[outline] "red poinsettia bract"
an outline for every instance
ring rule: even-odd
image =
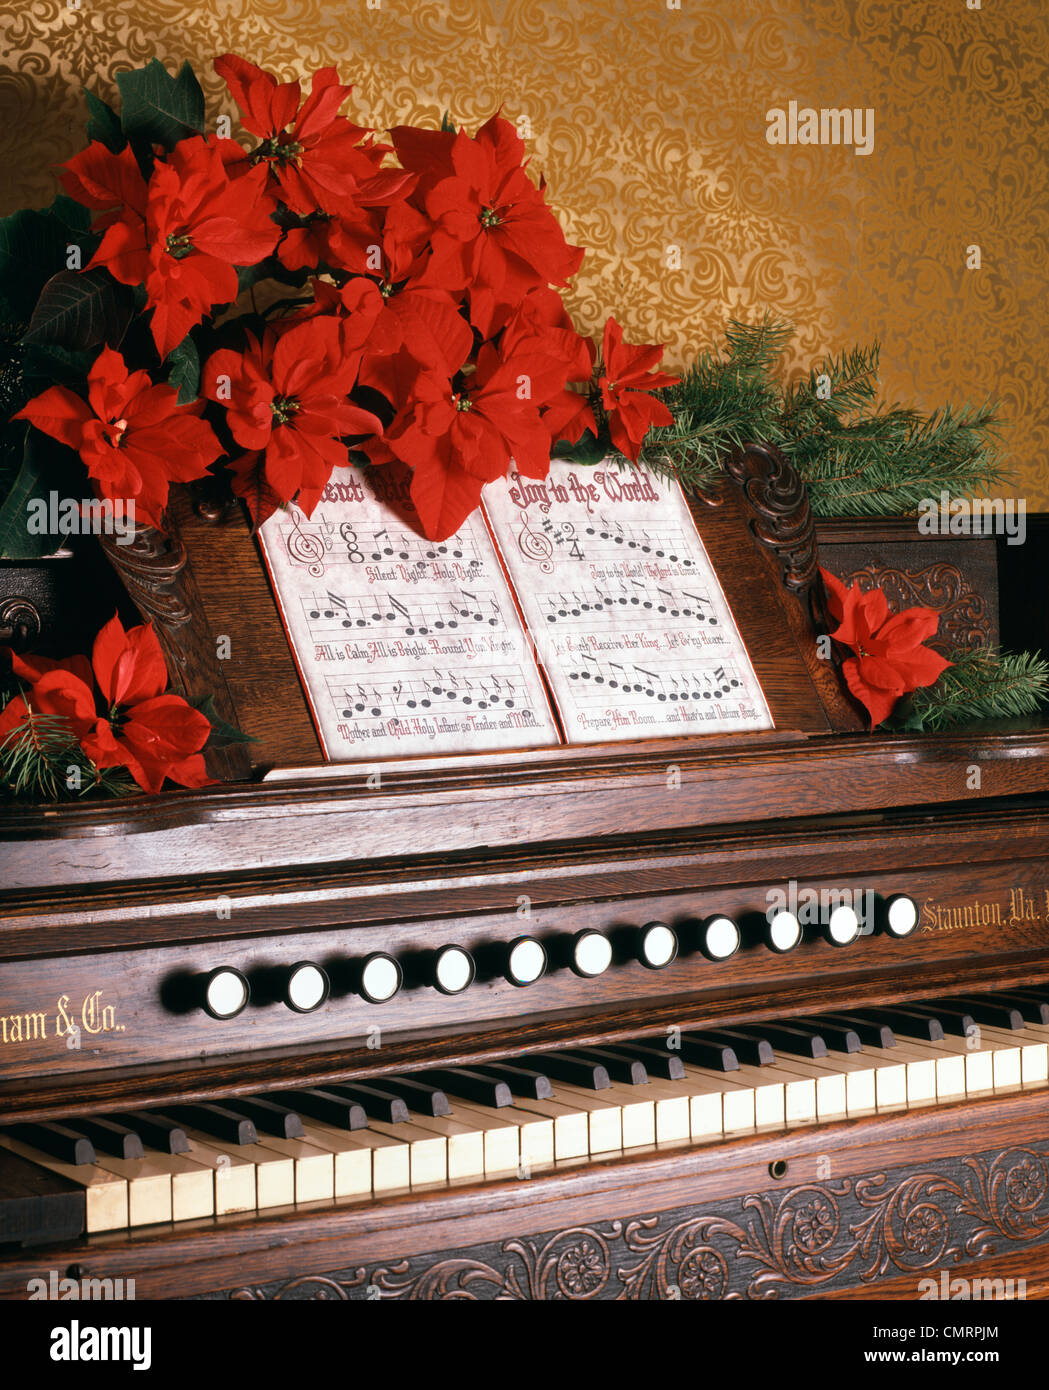
[[[236,442],[246,450],[260,452],[257,479],[241,468],[234,476],[235,489],[248,500],[269,490],[281,503],[296,499],[307,516],[311,515],[334,468],[347,463],[347,447],[339,441],[345,436],[382,435],[381,420],[346,399],[356,381],[361,352],[346,353],[339,320],[331,316],[312,317],[279,334],[267,328],[261,341],[249,333],[246,352],[221,349],[208,359],[201,383],[205,396],[225,407],[227,423]],[[255,514],[256,525],[261,525],[266,516]]]
[[[262,196],[266,171],[248,171],[242,179],[230,180],[226,162],[244,155],[236,143],[197,136],[179,141],[165,158],[157,160],[147,185],[128,149],[115,156],[97,140],[67,163],[63,183],[67,191],[88,206],[111,209],[120,202],[118,214],[102,220],[109,225],[88,267],[103,266],[122,284],[146,286],[149,307],[153,310],[151,329],[160,357],[165,358],[213,306],[232,302],[238,296],[237,266],[254,266],[275,248],[281,231],[270,218],[273,203]]]
[[[471,323],[486,337],[494,335],[531,287],[564,284],[579,270],[584,248],[568,245],[559,223],[545,201],[542,188],[532,184],[524,169],[524,143],[511,123],[495,115],[471,138],[466,133],[434,132],[436,140],[418,141],[395,129],[391,135],[402,165],[420,174],[426,183],[425,210],[432,222],[432,255],[419,281],[429,287],[469,293]]]
[[[607,414],[611,441],[619,451],[635,462],[648,429],[652,426],[667,426],[674,422],[669,408],[648,392],[676,384],[680,378],[653,370],[662,359],[665,347],[656,345],[639,346],[624,344],[622,328],[610,316],[605,325],[602,351],[603,373],[599,379],[603,405]]]
[[[65,386],[52,386],[29,401],[15,417],[29,420],[39,430],[78,451],[101,499],[134,503],[137,522],[160,527],[170,482],[203,478],[210,464],[222,454],[222,448],[210,425],[200,417],[203,401],[180,407],[175,390],[164,383],[154,384],[146,371],[129,372],[121,353],[105,346],[89,370],[87,402]]]
[[[412,386],[410,400],[386,433],[384,442],[393,455],[413,467],[411,494],[426,535],[438,541],[454,533],[478,504],[483,484],[505,475],[511,461],[524,476],[545,478],[550,464],[550,433],[539,408],[565,386],[566,364],[555,356],[519,352],[506,361],[490,343],[480,349],[475,371],[454,380],[437,371],[420,371]]]
[[[12,699],[0,715],[0,742],[29,717],[30,713],[61,716],[87,756],[100,768],[126,767],[143,791],[157,793],[166,779],[188,788],[208,784],[202,750],[212,730],[208,719],[177,694],[165,693],[169,677],[153,627],[142,625],[125,631],[116,615],[96,635],[90,664],[84,655],[62,660],[11,655],[13,673],[29,684],[29,691]]]
[[[873,728],[889,717],[898,698],[918,688],[932,685],[951,663],[923,643],[937,631],[938,616],[934,609],[913,607],[889,616],[887,597],[881,588],[862,592],[857,584],[847,588],[835,575],[821,569],[828,596],[830,614],[840,625],[829,636],[857,653],[843,662],[842,671],[851,693],[867,708]]]
[[[361,144],[369,132],[336,113],[354,89],[340,84],[335,67],[322,68],[312,75],[310,96],[300,104],[301,90],[299,82],[279,83],[273,75],[237,56],[227,53],[214,61],[214,70],[224,79],[240,110],[243,126],[262,141],[249,158],[266,172],[278,197],[295,213],[304,216],[318,212],[354,214],[361,208],[393,202],[415,183],[414,176],[401,170],[380,168],[386,147]]]

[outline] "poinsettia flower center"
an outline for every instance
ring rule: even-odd
[[[181,260],[193,250],[192,242],[187,234],[169,234],[166,240],[165,247],[166,252],[177,260]]]
[[[127,419],[122,418],[115,421],[108,422],[104,427],[104,431],[107,441],[112,447],[119,448],[124,441],[124,436],[128,426]]]
[[[490,206],[486,206],[480,213],[479,219],[483,227],[489,228],[501,225],[502,219],[498,211]]]
[[[282,142],[279,137],[272,137],[262,142],[255,154],[255,158],[273,158],[282,163],[296,162],[303,150],[303,146],[296,141]]]
[[[468,396],[456,394],[452,396],[452,401],[457,411],[467,412],[473,408],[473,402]]]
[[[300,403],[295,397],[277,396],[269,403],[275,423],[280,424],[287,423],[300,409]]]
[[[129,720],[130,714],[129,708],[125,706],[114,705],[109,708],[107,717],[114,734],[120,733],[123,728]]]

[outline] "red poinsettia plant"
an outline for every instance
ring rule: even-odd
[[[514,126],[497,114],[476,130],[398,126],[383,140],[340,113],[351,92],[332,67],[313,73],[308,94],[237,56],[224,55],[213,64],[239,110],[240,132],[205,130],[203,94],[188,64],[173,79],[159,62],[120,76],[122,116],[89,93],[90,144],[63,166],[63,197],[36,222],[7,229],[34,240],[37,271],[48,270],[46,284],[14,286],[10,299],[26,308],[27,397],[11,417],[80,456],[99,498],[135,502],[137,519],[160,526],[170,486],[225,468],[257,525],[292,499],[311,514],[334,468],[350,460],[378,467],[396,461],[412,469],[412,497],[427,536],[443,540],[477,507],[483,486],[515,467],[528,477],[545,478],[553,452],[594,463],[611,447],[635,462],[649,428],[673,423],[669,409],[653,393],[677,381],[659,370],[663,347],[625,344],[620,324],[610,317],[599,343],[576,331],[561,299],[585,252],[567,242]],[[0,238],[0,292],[8,268]]]
[[[857,583],[846,587],[834,574],[820,569],[827,595],[829,615],[839,625],[828,636],[853,653],[842,662],[841,671],[850,692],[867,710],[873,728],[889,718],[900,698],[921,687],[931,686],[952,663],[923,643],[936,633],[939,619],[936,610],[917,606],[890,615],[888,599],[882,588],[861,589]]]
[[[209,697],[195,706],[168,688],[168,670],[152,625],[124,628],[117,614],[96,635],[90,658],[80,654],[64,658],[6,653],[10,669],[0,673],[0,689],[8,686],[10,696],[0,710],[0,786],[10,791],[85,792],[102,785],[111,792],[133,791],[158,792],[167,781],[187,789],[209,785],[203,749],[244,740],[244,736],[215,716]]]

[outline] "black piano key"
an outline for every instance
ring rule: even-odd
[[[683,1034],[680,1040],[680,1053],[685,1062],[719,1071],[739,1070],[741,1053],[737,1049],[740,1044],[751,1047],[755,1056],[761,1050],[756,1039],[752,1040],[741,1035],[734,1036],[725,1032]],[[769,1060],[771,1060],[771,1048],[769,1048]]]
[[[1014,1005],[1021,1013],[1026,1023],[1049,1025],[1049,1000],[1043,999],[1028,991],[1017,990],[1003,993],[995,996]]]
[[[242,1115],[222,1105],[209,1103],[168,1105],[166,1113],[194,1128],[211,1138],[238,1146],[256,1143],[258,1138],[254,1123]]]
[[[975,1023],[1010,1030],[1023,1029],[1024,1023],[1022,1012],[1016,1005],[998,997],[970,997],[966,996],[945,1001],[948,1005],[967,1011]]]
[[[184,1129],[178,1121],[155,1112],[129,1112],[112,1116],[115,1120],[127,1126],[139,1135],[144,1145],[164,1153],[177,1154],[190,1152],[190,1143]]]
[[[856,1029],[846,1024],[833,1022],[823,1019],[802,1018],[794,1021],[808,1028],[810,1027],[823,1038],[829,1048],[848,1053],[860,1052],[862,1048],[861,1038]]]
[[[739,1031],[763,1038],[770,1042],[774,1050],[789,1055],[810,1059],[818,1059],[827,1057],[828,1053],[827,1043],[819,1033],[798,1023],[784,1024],[763,1022],[752,1030],[740,1027]]]
[[[489,1076],[480,1071],[466,1068],[450,1068],[426,1073],[424,1078],[442,1087],[451,1095],[476,1102],[487,1107],[497,1108],[512,1105],[512,1093],[506,1081]]]
[[[377,1085],[358,1083],[332,1083],[327,1087],[335,1094],[344,1097],[362,1106],[369,1119],[392,1124],[408,1122],[408,1108],[405,1102],[400,1096]]]
[[[977,1027],[975,1019],[970,1012],[956,1004],[949,1004],[938,1001],[934,1005],[917,1003],[907,1006],[919,1015],[938,1020],[946,1035],[966,1037],[974,1033]]]
[[[617,1043],[617,1050],[628,1053],[643,1062],[650,1074],[664,1079],[677,1080],[683,1079],[686,1074],[683,1060],[678,1052],[666,1050],[655,1045],[648,1045],[636,1043]]]
[[[847,1014],[831,1014],[822,1016],[819,1021],[835,1026],[844,1026],[854,1031],[863,1045],[885,1049],[896,1047],[896,1039],[891,1027],[884,1021]]]
[[[279,1102],[266,1098],[239,1098],[227,1102],[227,1107],[254,1123],[257,1131],[280,1138],[293,1139],[303,1138],[305,1133],[301,1118],[295,1110]]]
[[[77,1126],[94,1145],[96,1150],[122,1159],[140,1159],[144,1157],[143,1143],[139,1135],[121,1122],[107,1117],[94,1119],[77,1119]]]
[[[451,1105],[445,1092],[438,1087],[415,1078],[393,1078],[383,1075],[382,1082],[383,1089],[402,1098],[411,1112],[434,1117],[443,1117],[451,1114]]]
[[[644,1062],[613,1045],[606,1047],[578,1049],[578,1054],[605,1066],[611,1080],[630,1085],[648,1085],[648,1075]]]
[[[41,1122],[34,1124],[17,1124],[11,1127],[8,1132],[26,1144],[63,1162],[75,1165],[92,1164],[96,1161],[95,1149],[90,1139],[82,1132],[60,1123]]]
[[[880,1007],[857,1011],[857,1017],[886,1024],[902,1037],[909,1037],[931,1042],[942,1041],[945,1035],[942,1023],[936,1018],[927,1014],[920,1014],[910,1008],[896,1007]]]
[[[602,1063],[571,1053],[549,1053],[520,1059],[523,1064],[542,1071],[551,1078],[592,1090],[608,1089],[611,1082],[607,1069]]]
[[[310,1088],[299,1091],[285,1091],[270,1093],[269,1098],[288,1105],[300,1113],[340,1129],[354,1130],[367,1128],[368,1120],[364,1107],[355,1101],[322,1088]]]
[[[534,1099],[552,1099],[553,1089],[549,1078],[543,1073],[533,1068],[514,1064],[498,1064],[486,1063],[477,1065],[475,1069],[482,1074],[504,1082],[509,1086],[512,1096]]]

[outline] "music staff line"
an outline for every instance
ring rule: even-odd
[[[329,696],[337,715],[343,718],[403,718],[411,714],[441,711],[451,703],[480,711],[510,710],[530,707],[521,703],[522,693],[526,688],[520,666],[504,666],[473,679],[434,667],[425,672],[420,671],[388,673],[384,678],[363,684],[332,675],[326,677]]]
[[[704,595],[686,590],[678,594],[661,586],[650,586],[640,580],[619,581],[613,593],[600,584],[578,590],[548,592],[541,597],[547,623],[575,626],[575,619],[595,620],[597,626],[605,626],[609,620],[621,616],[624,610],[646,612],[665,617],[694,619],[712,626],[719,626],[719,620],[711,600]],[[600,622],[596,622],[596,615],[606,615]]]
[[[643,695],[660,703],[724,698],[743,687],[736,668],[732,663],[715,667],[712,671],[675,675],[671,673],[664,674],[633,663],[602,662],[585,654],[580,654],[580,664],[566,671],[570,680],[588,684],[596,696],[605,697],[596,687]],[[593,702],[578,698],[580,704]]]
[[[407,636],[425,636],[477,625],[498,628],[503,622],[501,610],[491,591],[472,591],[461,588],[455,591],[420,598],[407,605],[389,591],[372,594],[364,598],[346,598],[330,590],[300,600],[313,639],[326,635],[342,635],[345,631],[373,627],[396,627]]]
[[[281,537],[290,560],[297,565],[304,566],[313,578],[321,578],[329,566],[396,560],[417,568],[443,561],[464,561],[471,570],[479,570],[483,565],[468,541],[458,534],[441,543],[435,543],[403,531],[373,530],[348,522],[332,523],[323,512],[305,525],[298,509],[293,509],[291,525],[281,526]]]
[[[524,510],[519,515],[523,527],[518,534],[518,548],[527,559],[538,562],[543,573],[552,573],[555,552],[563,559],[586,561],[620,560],[627,551],[680,565],[685,571],[695,569],[697,563],[687,554],[689,543],[681,531],[671,531],[664,537],[654,536],[644,529],[627,526],[601,515],[591,524],[581,528],[570,522],[557,522],[547,516],[537,528]]]

